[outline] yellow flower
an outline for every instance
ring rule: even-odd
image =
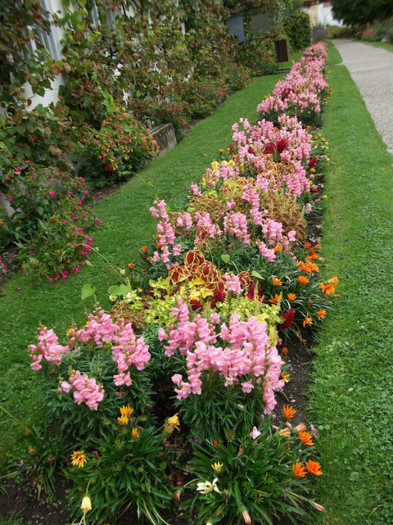
[[[138,439],[140,435],[138,430],[135,426],[132,430],[132,438],[134,439]]]
[[[177,412],[175,415],[166,419],[164,426],[164,433],[167,434],[171,434],[176,428],[176,430],[180,431],[180,423]]]
[[[282,429],[279,432],[279,433],[282,437],[289,438],[290,436],[290,429],[286,427]]]
[[[218,474],[222,471],[223,465],[222,463],[217,462],[212,465],[212,469]]]
[[[129,418],[127,416],[123,415],[122,416],[117,418],[118,423],[122,426],[128,425],[127,424],[129,420]]]
[[[129,419],[133,411],[133,410],[128,403],[127,407],[123,405],[120,409],[121,416],[124,416]]]
[[[74,466],[83,467],[83,465],[87,462],[86,457],[83,450],[81,451],[74,451],[71,455],[72,465]]]
[[[85,495],[82,500],[81,507],[82,510],[84,514],[91,510],[92,510],[92,505],[90,497],[87,495]]]
[[[285,372],[282,372],[280,377],[284,380],[285,383],[288,383],[289,381],[290,374]]]
[[[222,148],[221,149],[220,147],[219,152],[221,155],[224,151],[224,149]]]

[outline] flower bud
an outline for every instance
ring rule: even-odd
[[[248,509],[243,509],[242,512],[242,516],[245,524],[247,525],[251,524],[251,518],[247,510]]]
[[[83,513],[86,513],[92,509],[92,506],[90,497],[87,495],[85,495],[82,500],[81,507]]]

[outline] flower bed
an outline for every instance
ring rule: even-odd
[[[128,275],[121,269],[118,283],[108,289],[114,307],[107,313],[97,307],[83,327],[71,326],[63,343],[51,329],[41,327],[36,345],[30,345],[32,368],[42,375],[49,420],[61,428],[64,440],[57,458],[74,484],[67,499],[73,515],[85,523],[108,523],[132,506],[154,524],[165,522],[162,514],[169,511],[197,523],[269,523],[282,515],[303,516],[323,508],[313,500],[311,479],[323,474],[315,454],[313,432],[303,423],[290,425],[296,409],[288,405],[276,414],[277,395],[290,377],[285,359],[287,343],[294,334],[300,338],[323,321],[331,305],[338,277],[320,280],[320,239],[309,231],[305,217],[313,217],[321,203],[320,169],[327,160],[322,137],[304,128],[295,116],[277,116],[278,127],[266,119],[252,125],[245,120],[233,126],[233,142],[207,170],[199,184],[193,184],[185,209],[171,212],[163,200],[157,199],[150,211],[157,221],[157,234],[152,247],[142,247],[140,262],[130,262]],[[316,60],[323,65],[324,46],[318,43],[307,50],[296,72],[296,83]],[[88,284],[81,293],[84,298],[96,291]]]

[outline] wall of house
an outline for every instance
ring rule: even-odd
[[[302,9],[309,15],[312,27],[323,26],[323,27],[330,26],[341,26],[344,24],[340,21],[335,19],[333,15],[332,10],[331,2],[324,2],[309,6]]]

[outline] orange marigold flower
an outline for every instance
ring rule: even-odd
[[[303,444],[304,445],[310,446],[314,445],[311,434],[310,434],[307,432],[302,431],[300,432],[299,433],[299,437]]]
[[[317,462],[316,461],[308,460],[305,464],[307,469],[309,473],[319,476],[323,474],[323,472],[319,469],[321,469],[321,465]]]
[[[313,272],[319,273],[320,271],[319,267],[315,264],[315,263],[309,262],[306,264],[304,263],[303,262],[301,266],[299,262],[300,267],[299,268],[299,272],[303,271],[307,273],[307,275],[308,275]]]
[[[293,301],[297,298],[296,294],[292,293],[288,293],[287,296],[289,300],[289,301]]]
[[[147,245],[146,247],[145,245],[141,247],[141,251],[144,253],[148,252],[147,251]]]
[[[310,326],[313,324],[313,321],[312,317],[310,317],[307,313],[306,316],[303,322],[303,327]]]
[[[309,283],[309,279],[307,277],[303,276],[299,276],[297,280],[301,285],[303,285]]]
[[[282,250],[282,246],[279,244],[277,244],[274,249],[274,252],[277,253],[281,251]]]
[[[327,295],[331,294],[335,292],[335,289],[332,283],[328,283],[326,286],[324,283],[320,283],[321,289],[322,287],[322,292],[326,294]]]
[[[310,242],[306,242],[304,246],[306,250],[307,249],[310,249],[312,245],[311,244]]]
[[[309,263],[311,261],[319,258],[319,255],[316,253],[312,253],[306,257],[306,259]]]
[[[330,284],[332,284],[336,286],[338,284],[338,280],[337,276],[334,275],[334,276],[329,279],[328,282]]]
[[[281,280],[276,278],[277,277],[272,277],[272,279],[273,285],[278,286],[282,286],[282,282]]]
[[[277,304],[280,300],[280,295],[276,294],[275,296],[268,300],[273,304]]]
[[[131,270],[135,268],[136,264],[134,263],[129,263],[128,266],[129,269]]]
[[[321,244],[316,244],[318,245],[315,245],[314,249],[318,250],[322,248]]]
[[[288,349],[287,347],[283,347],[281,350],[282,355],[287,356],[288,354]]]
[[[159,241],[157,244],[157,248],[160,249],[161,249],[162,245]]]
[[[326,312],[327,314],[326,310],[322,309],[317,311],[318,319],[319,320],[324,319],[326,316]]]
[[[286,405],[288,406],[283,406],[283,417],[288,420],[294,417],[296,410],[291,406],[290,406]]]
[[[297,464],[292,465],[292,470],[295,477],[301,478],[305,477],[307,473],[306,469],[302,466],[300,462],[296,463]]]

